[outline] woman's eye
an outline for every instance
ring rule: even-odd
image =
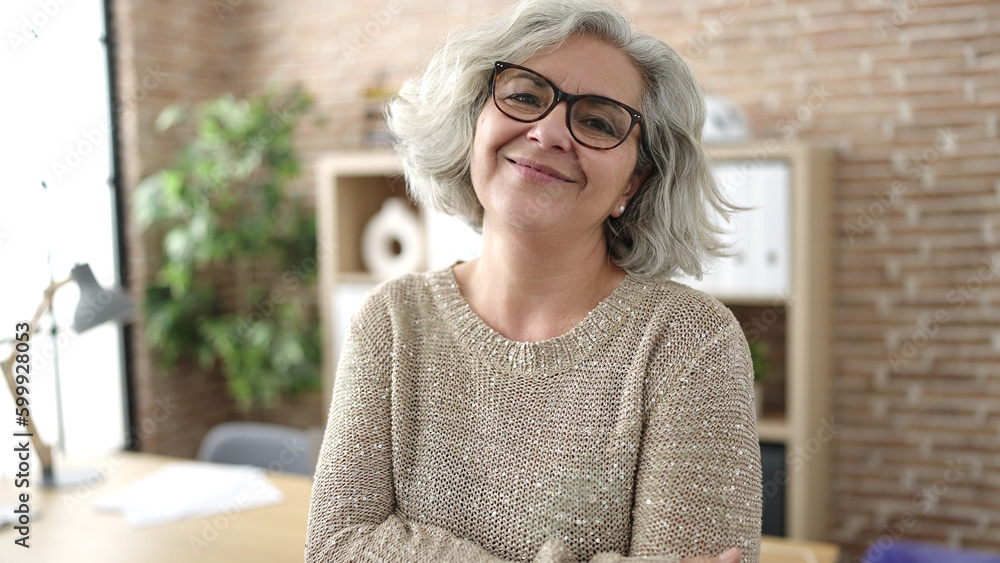
[[[602,131],[611,132],[612,128],[610,124],[605,121],[600,119],[596,118],[589,120],[589,124],[593,129]]]
[[[577,122],[579,126],[591,132],[607,135],[615,135],[615,130],[613,125],[604,119],[596,116],[581,118]]]
[[[507,100],[518,104],[536,107],[541,107],[541,100],[535,95],[528,93],[516,93],[507,97]]]

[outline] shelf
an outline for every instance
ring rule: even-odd
[[[343,283],[352,284],[357,284],[376,285],[384,280],[381,278],[370,273],[361,271],[355,271],[349,272],[343,271],[337,273],[335,277],[335,283],[339,284]]]
[[[781,417],[775,417],[767,416],[757,420],[757,428],[760,442],[779,443],[785,444],[789,441],[791,434],[787,420]]]

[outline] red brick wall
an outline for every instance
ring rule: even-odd
[[[693,65],[707,92],[731,98],[747,111],[756,138],[796,139],[839,149],[834,192],[833,362],[831,403],[836,420],[846,426],[832,446],[831,484],[831,515],[830,539],[844,545],[853,558],[872,541],[903,538],[1000,551],[1000,330],[998,308],[1000,264],[1000,141],[996,132],[1000,105],[1000,5],[995,2],[767,2],[736,0],[707,8],[692,2],[670,3],[668,12],[639,9],[645,27],[679,49]]]
[[[646,2],[635,0],[623,4],[640,26],[676,47],[693,66],[706,92],[730,98],[746,111],[755,138],[795,139],[838,149],[833,209],[835,232],[814,234],[834,238],[832,412],[845,427],[832,444],[832,506],[830,536],[856,556],[873,540],[899,537],[1000,551],[1000,282],[1000,124],[1000,3],[991,1],[745,0]],[[151,125],[161,107],[178,99],[191,100],[229,90],[245,94],[273,83],[302,82],[317,98],[319,111],[328,118],[325,128],[305,127],[299,145],[310,164],[320,152],[364,147],[365,89],[394,86],[418,71],[453,25],[494,12],[495,3],[400,0],[347,2],[230,0],[181,4],[118,0],[121,69],[135,84],[147,65],[160,64],[171,76],[142,102],[124,126],[126,181],[128,188],[165,159],[178,140],[152,134]],[[212,396],[225,405],[219,385],[202,374],[155,380],[140,341],[137,345],[141,413],[159,396],[172,393],[186,401],[178,438],[149,440],[148,448],[159,451],[192,452],[187,442],[230,407],[198,410],[198,397]],[[132,268],[140,278],[152,269],[144,260],[147,245],[130,226]],[[305,411],[320,424],[324,415],[316,407]],[[313,185],[308,173],[300,188],[307,194]]]

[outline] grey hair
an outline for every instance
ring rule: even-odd
[[[490,82],[494,61],[520,63],[545,50],[555,48],[574,34],[589,35],[621,50],[633,59],[645,82],[642,103],[641,142],[634,173],[649,173],[621,217],[609,217],[604,226],[608,251],[615,263],[639,279],[676,276],[680,271],[701,279],[705,257],[724,255],[725,248],[720,239],[721,227],[711,221],[712,212],[724,218],[739,208],[726,201],[713,178],[701,137],[705,114],[703,95],[693,74],[677,52],[658,39],[636,29],[623,13],[597,0],[524,0],[495,18],[454,32],[432,59],[421,77],[407,81],[387,109],[387,120],[402,161],[410,193],[424,206],[460,217],[478,230],[482,228],[483,210],[471,182],[471,155],[477,119],[490,95]]]

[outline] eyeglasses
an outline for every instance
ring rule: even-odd
[[[498,61],[494,66],[492,86],[492,97],[497,108],[505,115],[519,122],[529,123],[544,119],[561,100],[567,101],[567,127],[575,140],[586,147],[602,150],[614,149],[625,141],[636,124],[642,121],[642,113],[613,99],[596,95],[572,95],[559,90],[552,81],[526,67]]]

